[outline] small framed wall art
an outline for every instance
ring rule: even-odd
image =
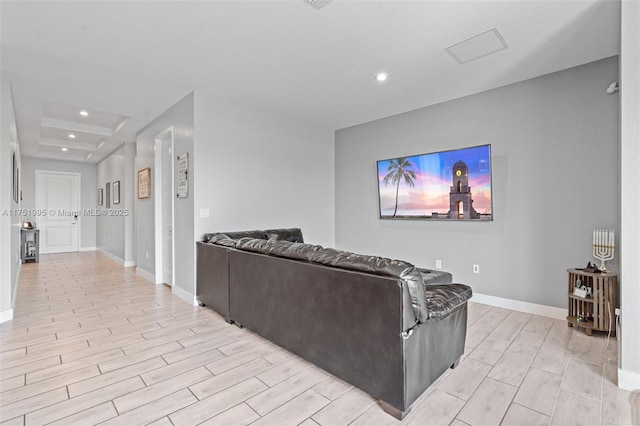
[[[151,194],[150,189],[151,191],[151,184],[150,180],[151,174],[151,168],[147,167],[138,171],[137,181],[138,191],[138,199],[150,198]]]
[[[112,186],[113,194],[113,204],[119,204],[120,202],[120,181],[115,181]]]

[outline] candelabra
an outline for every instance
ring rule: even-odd
[[[597,259],[601,261],[600,270],[606,271],[605,261],[613,260],[614,256],[614,230],[594,229],[593,234],[593,256]]]

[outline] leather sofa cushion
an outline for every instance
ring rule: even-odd
[[[230,239],[226,234],[211,234],[207,242],[213,244],[230,247],[235,247],[237,242],[238,241],[234,239]]]
[[[318,245],[313,245],[301,243],[294,243],[282,240],[263,240],[247,238],[243,238],[237,241],[236,248],[240,250],[249,251],[258,253],[299,260],[310,261],[315,253],[323,248]]]
[[[343,251],[331,248],[324,248],[317,251],[312,255],[310,260],[315,263],[323,264],[329,266],[336,266],[340,258],[348,253]]]
[[[263,239],[252,238],[248,237],[244,237],[236,241],[236,249],[260,253],[267,254],[268,249],[269,249],[274,241]]]
[[[211,233],[204,234],[203,238],[203,242],[210,243],[214,243],[214,239],[218,240],[216,236],[223,236],[227,239],[237,240],[241,238],[248,237],[253,238],[266,239],[264,231],[256,230],[252,231],[225,232]]]
[[[312,256],[318,251],[322,249],[323,246],[300,243],[291,243],[287,241],[273,241],[271,246],[268,250],[268,254],[280,257],[288,258],[305,261],[311,261]]]
[[[423,281],[426,285],[431,284],[443,284],[452,283],[452,274],[448,272],[438,270],[434,270],[419,268],[416,269],[422,274]]]
[[[465,303],[472,295],[472,290],[469,286],[461,284],[444,284],[440,285],[426,285],[426,298],[428,310],[428,315],[429,319],[442,319],[446,317],[451,313],[459,306]]]
[[[227,232],[224,232],[229,238],[237,240],[243,238],[266,239],[264,231],[260,230],[254,230],[252,231]]]
[[[286,229],[272,229],[264,231],[265,238],[271,240],[282,240],[290,242],[299,243],[303,243],[304,241],[301,229],[299,228],[290,228]]]

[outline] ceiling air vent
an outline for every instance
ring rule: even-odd
[[[313,7],[318,10],[322,8],[328,4],[331,0],[303,0],[305,3]]]
[[[496,27],[487,31],[450,46],[445,49],[459,64],[464,64],[480,58],[508,48],[509,47]]]

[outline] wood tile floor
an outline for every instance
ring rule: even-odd
[[[22,265],[14,320],[0,325],[0,422],[4,425],[89,425],[93,424],[154,425],[393,425],[399,422],[383,412],[370,396],[246,330],[225,323],[218,314],[206,308],[192,307],[172,295],[168,286],[156,286],[135,275],[133,268],[125,269],[96,252],[41,256],[40,263]],[[403,423],[409,425],[579,425],[638,424],[639,396],[616,388],[616,364],[603,357],[616,358],[616,340],[612,339],[606,351],[604,335],[589,337],[560,321],[478,304],[470,304],[467,343],[464,359],[456,369],[447,371],[424,395]]]

